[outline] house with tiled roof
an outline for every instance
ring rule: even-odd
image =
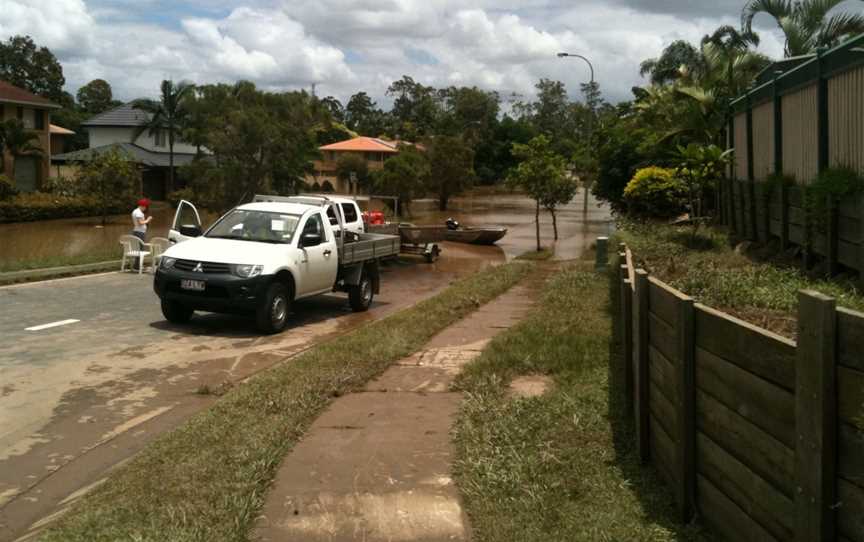
[[[383,168],[385,161],[400,152],[399,147],[410,143],[402,141],[391,141],[379,138],[360,136],[350,139],[319,147],[322,156],[321,160],[313,161],[312,165],[313,173],[307,177],[306,182],[313,186],[314,190],[322,189],[328,182],[337,193],[352,193],[352,187],[348,186],[349,183],[339,179],[337,173],[339,159],[347,154],[354,154],[362,156],[366,160],[368,171],[374,171]]]
[[[168,188],[169,152],[167,130],[160,130],[151,134],[145,127],[150,123],[150,113],[134,108],[134,101],[119,106],[97,115],[81,124],[88,134],[88,149],[57,155],[51,158],[56,165],[74,164],[88,161],[98,154],[114,151],[121,152],[138,165],[141,170],[143,195],[154,200],[166,200]],[[198,148],[180,140],[174,140],[174,165],[175,169],[191,162],[195,158]]]
[[[38,137],[33,143],[42,151],[38,154],[34,153],[13,157],[6,148],[3,153],[0,173],[11,179],[19,192],[31,192],[36,190],[48,179],[50,171],[51,141],[50,127],[51,111],[60,107],[51,101],[4,81],[0,80],[0,121],[18,119],[26,129],[35,133]]]

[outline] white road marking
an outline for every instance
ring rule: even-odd
[[[25,328],[26,331],[38,331],[50,328],[66,325],[79,322],[81,320],[73,319],[69,319],[46,324]]]

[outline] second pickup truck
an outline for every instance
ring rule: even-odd
[[[154,278],[154,290],[160,298],[163,315],[174,324],[189,321],[195,310],[254,315],[258,326],[264,333],[277,333],[285,329],[293,300],[336,291],[347,292],[353,311],[366,311],[380,287],[379,261],[398,256],[401,238],[391,235],[364,233],[357,203],[347,198],[301,196],[297,197],[256,196],[254,202],[236,207],[217,220],[207,231],[202,233],[197,211],[189,202],[181,202],[170,236],[177,243],[163,254]],[[183,224],[184,205],[187,216],[194,216],[198,223]]]

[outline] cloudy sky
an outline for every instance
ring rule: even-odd
[[[637,71],[640,60],[658,55],[664,46],[677,38],[695,42],[721,24],[737,24],[745,0],[379,0],[9,0],[0,0],[0,40],[14,34],[28,34],[51,49],[62,62],[70,93],[93,78],[104,78],[112,84],[116,97],[123,99],[154,95],[161,79],[189,80],[199,83],[249,79],[268,89],[308,88],[315,82],[318,95],[333,95],[343,100],[360,89],[381,100],[388,84],[406,73],[431,86],[475,85],[507,95],[515,92],[530,97],[534,83],[541,77],[562,79],[572,91],[588,77],[587,66],[575,59],[556,59],[556,51],[582,53],[595,64],[596,77],[609,100],[627,99],[631,85],[642,83]],[[762,51],[776,57],[782,55],[782,42],[769,18],[757,20],[762,26]],[[848,8],[862,11],[861,0],[848,0]]]

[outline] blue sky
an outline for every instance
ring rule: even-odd
[[[155,94],[162,78],[208,83],[249,79],[270,90],[316,87],[319,94],[345,99],[361,89],[381,101],[388,84],[406,74],[434,86],[475,85],[504,94],[532,95],[534,83],[541,77],[560,79],[574,92],[588,76],[586,67],[574,61],[556,59],[555,53],[562,50],[584,54],[593,61],[603,93],[612,101],[628,98],[631,86],[644,83],[637,72],[640,61],[658,55],[664,46],[677,38],[695,42],[721,24],[738,24],[743,0],[692,1],[688,0],[582,0],[575,2],[532,0],[379,0],[374,3],[348,0],[136,0],[0,0],[0,39],[20,32],[51,48],[62,61],[70,92],[95,77],[108,80],[120,100]],[[763,52],[773,56],[782,55],[782,41],[769,19],[759,19]],[[864,10],[864,1],[848,0],[845,9]]]

